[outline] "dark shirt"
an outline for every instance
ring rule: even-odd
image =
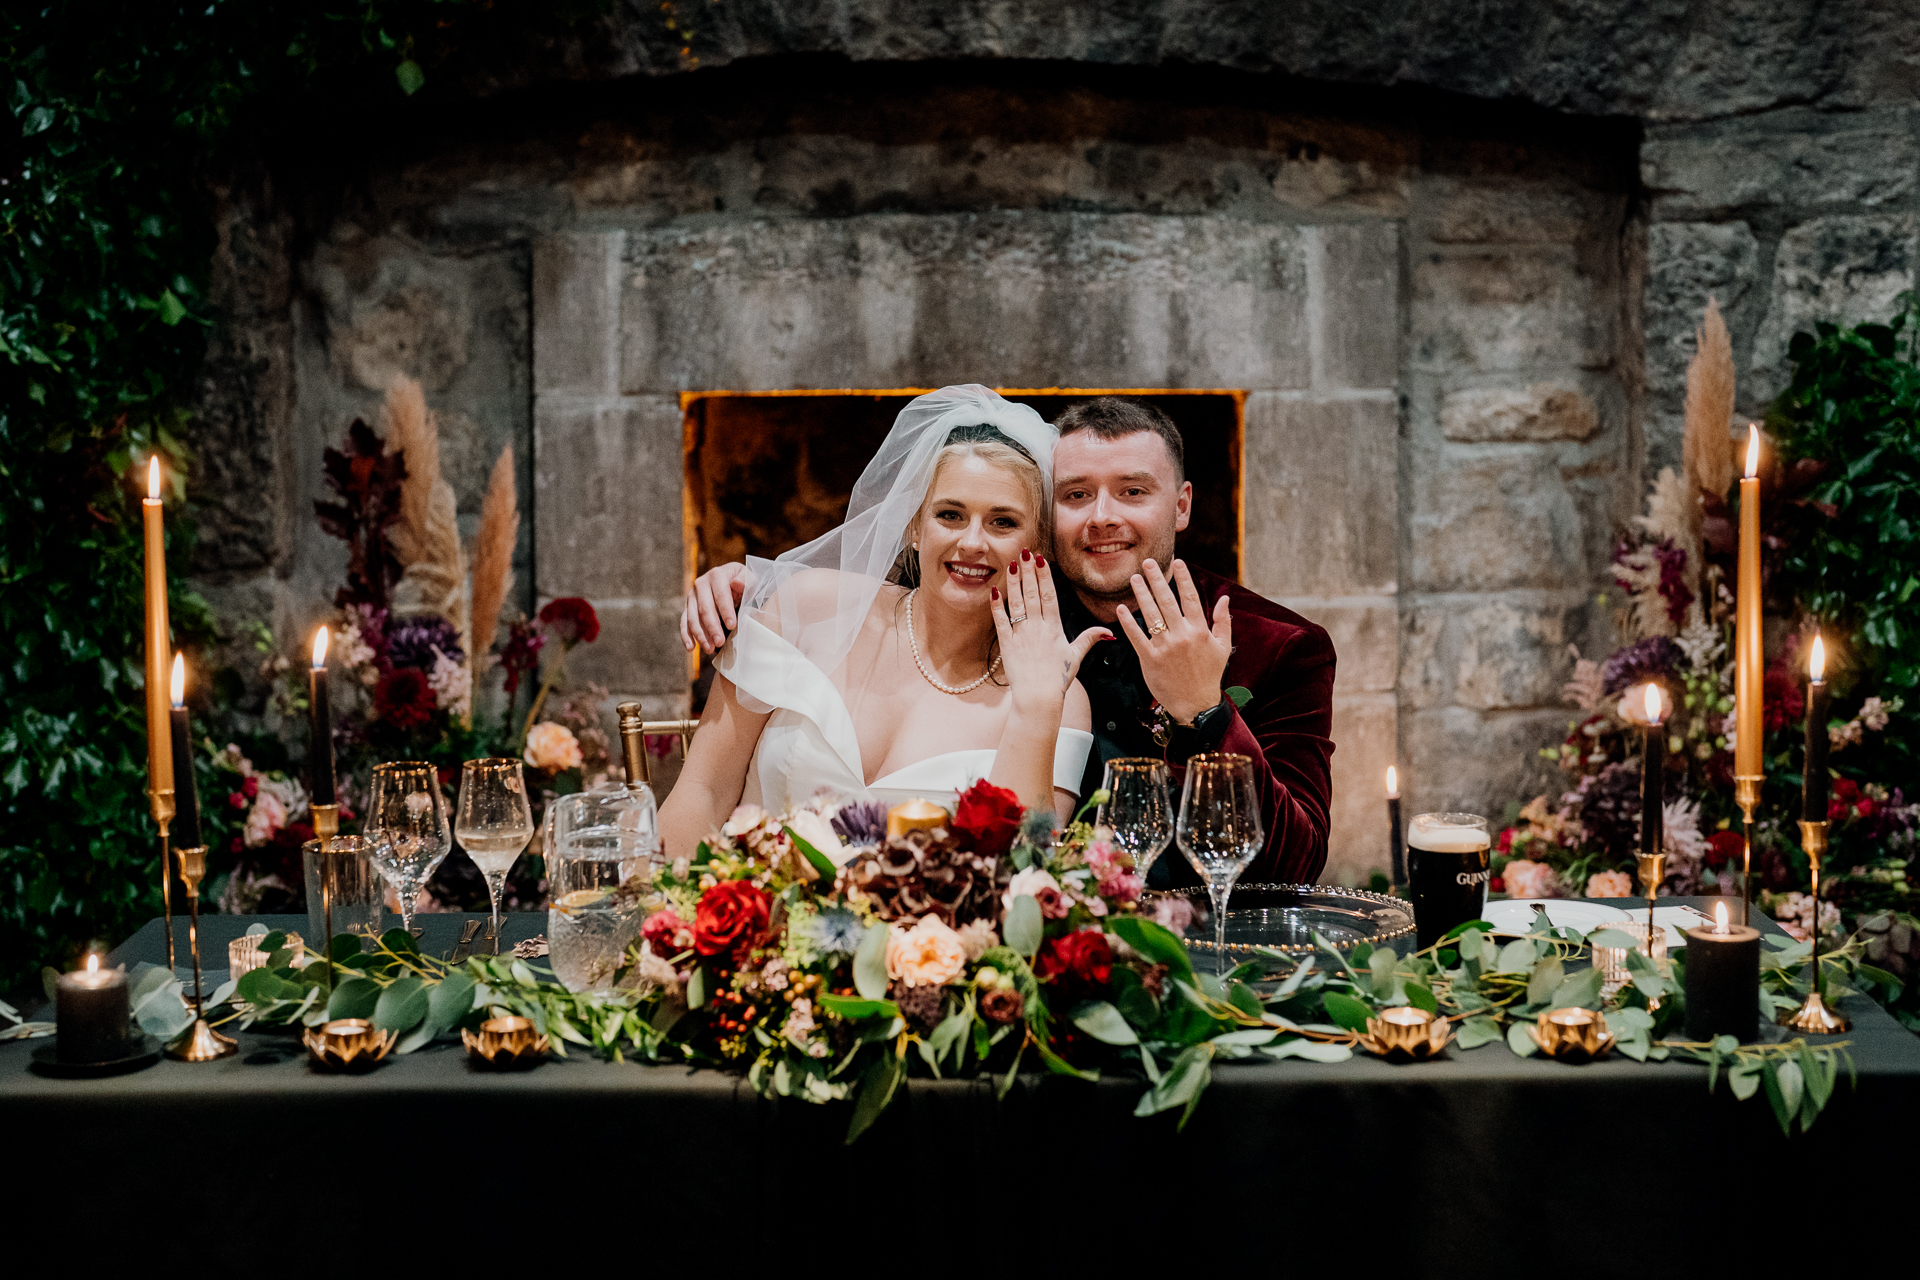
[[[1239,878],[1244,883],[1313,883],[1326,860],[1330,796],[1331,708],[1336,653],[1324,629],[1227,579],[1188,566],[1210,616],[1218,597],[1229,595],[1235,647],[1222,680],[1222,692],[1237,685],[1250,693],[1246,705],[1215,717],[1205,732],[1177,732],[1164,748],[1153,738],[1154,700],[1141,672],[1138,654],[1121,631],[1117,640],[1096,644],[1078,673],[1091,705],[1095,743],[1082,784],[1083,799],[1101,786],[1105,761],[1122,755],[1165,758],[1172,769],[1175,806],[1187,757],[1202,751],[1232,751],[1252,757],[1267,830],[1267,848]],[[1200,883],[1175,844],[1154,865],[1148,883],[1157,888]],[[1061,592],[1063,630],[1070,638],[1101,624],[1070,589]]]

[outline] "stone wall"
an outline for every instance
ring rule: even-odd
[[[1681,377],[1707,293],[1727,309],[1743,374],[1742,413],[1779,387],[1785,339],[1811,319],[1883,313],[1914,275],[1916,125],[1900,32],[1856,54],[1827,36],[1841,12],[1869,27],[1878,9],[1862,0],[1793,25],[1783,5],[1751,4],[1722,19],[1720,34],[1620,26],[1611,38],[1520,6],[1476,34],[1423,9],[1312,44],[1231,15],[1207,35],[1180,4],[1154,6],[1160,45],[1117,18],[1099,39],[1076,17],[989,41],[973,6],[877,48],[825,17],[862,8],[716,6],[692,75],[640,15],[538,45],[508,71],[475,66],[444,73],[473,97],[364,142],[223,193],[216,287],[231,316],[210,360],[205,422],[222,443],[203,578],[221,610],[299,632],[320,612],[343,558],[310,524],[319,453],[399,370],[421,378],[444,426],[448,471],[470,528],[494,454],[511,442],[523,468],[519,602],[584,593],[602,607],[606,638],[576,655],[575,672],[665,708],[686,698],[687,669],[670,627],[686,572],[680,521],[681,391],[942,384],[1196,386],[1245,389],[1246,581],[1328,626],[1338,646],[1333,877],[1351,880],[1385,860],[1379,776],[1397,758],[1414,806],[1492,811],[1549,783],[1535,751],[1564,732],[1569,646],[1605,648],[1609,539],[1636,512],[1648,475],[1677,456]],[[1555,108],[1289,81],[1267,68],[1521,98]],[[1745,31],[1750,63],[1728,73],[1723,40]],[[1109,67],[1177,56],[1214,67]],[[852,64],[789,56],[825,50],[871,60]],[[991,61],[1019,56],[1077,58],[1079,65]],[[1576,68],[1552,50],[1601,51]],[[1300,30],[1334,20],[1310,5]]]

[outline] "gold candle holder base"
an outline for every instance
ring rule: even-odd
[[[1365,1033],[1359,1036],[1357,1043],[1369,1052],[1393,1062],[1421,1061],[1438,1057],[1454,1037],[1452,1024],[1427,1011],[1410,1007],[1396,1007],[1383,1010],[1380,1016],[1367,1019]]]
[[[192,1026],[180,1036],[166,1046],[166,1055],[172,1059],[188,1062],[205,1062],[227,1057],[237,1052],[237,1041],[213,1030],[203,1018],[197,1018]]]
[[[461,1035],[471,1062],[476,1067],[498,1070],[522,1070],[538,1065],[548,1055],[550,1044],[548,1036],[535,1033],[531,1022],[524,1017],[511,1016],[491,1019],[482,1023],[478,1033],[463,1029]]]
[[[1827,1007],[1820,992],[1812,990],[1799,1007],[1792,1013],[1781,1018],[1779,1024],[1805,1034],[1835,1035],[1849,1032],[1851,1025],[1848,1018]]]
[[[1573,1063],[1583,1063],[1603,1057],[1613,1047],[1615,1039],[1601,1013],[1578,1008],[1565,1008],[1552,1011],[1526,1027],[1528,1034],[1543,1053],[1556,1059]]]
[[[388,1054],[398,1039],[394,1032],[377,1030],[368,1019],[337,1019],[303,1032],[302,1040],[315,1066],[328,1071],[353,1072],[369,1070],[378,1065]]]
[[[1735,777],[1735,802],[1743,814],[1742,913],[1740,923],[1744,926],[1750,925],[1753,896],[1752,854],[1754,811],[1759,804],[1764,775],[1744,775]]]

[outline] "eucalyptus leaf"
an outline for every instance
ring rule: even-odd
[[[1536,964],[1528,983],[1525,1002],[1530,1005],[1545,1005],[1565,981],[1563,968],[1559,960],[1551,958]]]
[[[1527,1031],[1527,1024],[1516,1021],[1508,1026],[1506,1037],[1508,1046],[1515,1055],[1523,1058],[1532,1056],[1538,1052],[1538,1046]]]
[[[1177,1107],[1183,1107],[1196,1099],[1210,1081],[1213,1051],[1210,1045],[1198,1044],[1186,1048],[1165,1071],[1160,1081],[1144,1093],[1136,1105],[1134,1115],[1147,1116]]]
[[[1300,962],[1276,990],[1272,999],[1276,1002],[1283,1000],[1297,992],[1301,984],[1313,970],[1316,956],[1309,954]]]
[[[1463,1050],[1475,1049],[1502,1038],[1498,1023],[1491,1017],[1482,1015],[1467,1018],[1460,1024],[1455,1043]]]
[[[1005,943],[1024,958],[1031,959],[1042,944],[1044,923],[1038,902],[1032,895],[1022,894],[1013,899],[1006,913],[1003,930]]]
[[[464,972],[454,971],[432,987],[429,994],[428,1022],[436,1035],[450,1030],[474,1008],[474,993],[477,985]]]
[[[697,966],[689,978],[687,988],[687,1001],[689,1009],[697,1010],[705,1006],[710,998],[710,988],[712,980],[705,966]]]
[[[1546,1008],[1551,1009],[1575,1007],[1596,1009],[1600,1007],[1604,973],[1600,968],[1589,968],[1566,978],[1555,987],[1546,1002]]]
[[[237,985],[237,980],[230,979],[223,983],[207,998],[206,1005],[209,1009],[215,1008],[224,1004],[232,997]]]
[[[132,1010],[134,1019],[145,1033],[169,1041],[193,1023],[194,1015],[181,1001],[182,984],[177,978],[152,986]]]
[[[1616,928],[1602,928],[1587,935],[1586,941],[1589,946],[1601,946],[1632,951],[1638,946],[1637,940],[1630,934]]]
[[[1231,1046],[1256,1047],[1270,1043],[1280,1034],[1277,1029],[1257,1028],[1247,1028],[1211,1037],[1211,1042],[1217,1046]]]
[[[966,1041],[965,1034],[974,1022],[963,1008],[944,1019],[932,1032],[927,1042],[937,1056],[944,1056],[958,1047],[961,1052],[954,1054],[954,1064],[957,1069],[963,1060]]]
[[[381,992],[380,986],[368,978],[351,978],[340,982],[335,986],[328,1001],[327,1010],[328,1019],[357,1018],[372,1018]],[[242,996],[246,994],[243,981]]]
[[[1494,971],[1520,973],[1530,972],[1539,955],[1535,942],[1526,938],[1519,938],[1501,948],[1493,965]]]
[[[1410,1005],[1436,1015],[1439,1011],[1437,999],[1430,988],[1418,983],[1409,982],[1404,984],[1403,991]]]
[[[886,950],[890,925],[883,921],[869,926],[856,951],[853,964],[853,974],[855,986],[860,995],[871,1000],[884,999],[888,986]]]
[[[1073,1023],[1096,1040],[1113,1045],[1132,1045],[1138,1043],[1138,1035],[1114,1005],[1100,1000],[1080,1005],[1071,1016]]]
[[[1336,1063],[1348,1061],[1353,1057],[1352,1049],[1347,1045],[1322,1042],[1296,1037],[1277,1044],[1270,1044],[1261,1049],[1264,1053],[1276,1059],[1296,1058],[1325,1063]]]
[[[1462,961],[1478,960],[1482,957],[1483,935],[1480,930],[1467,930],[1459,935],[1457,942],[1458,955]]]
[[[1390,948],[1383,947],[1373,952],[1366,963],[1371,981],[1370,988],[1376,999],[1390,999],[1394,994],[1394,971],[1398,961],[1396,953]]]
[[[419,978],[410,976],[398,980],[384,990],[376,1001],[373,1018],[376,1029],[398,1032],[404,1032],[414,1027],[426,1017],[430,1004],[428,992]]]
[[[1364,1031],[1371,1011],[1368,1005],[1359,1000],[1336,992],[1328,991],[1322,997],[1324,1008],[1329,1019],[1343,1029],[1355,1031]]]

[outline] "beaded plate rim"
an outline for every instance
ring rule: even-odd
[[[1417,928],[1411,901],[1369,891],[1339,886],[1299,884],[1251,883],[1233,886],[1236,893],[1243,890],[1280,891],[1331,896],[1398,907],[1407,913],[1408,923],[1401,927],[1383,931],[1373,937],[1339,945],[1338,950],[1345,951],[1363,941],[1375,945],[1414,934]],[[1228,942],[1225,953],[1251,956],[1275,952],[1287,955],[1307,955],[1317,950],[1313,944],[1257,944]],[[1185,889],[1150,891],[1142,897],[1145,902],[1176,897],[1205,899],[1207,891],[1203,885]],[[1190,950],[1216,955],[1218,947],[1210,940],[1182,936],[1182,940]]]

